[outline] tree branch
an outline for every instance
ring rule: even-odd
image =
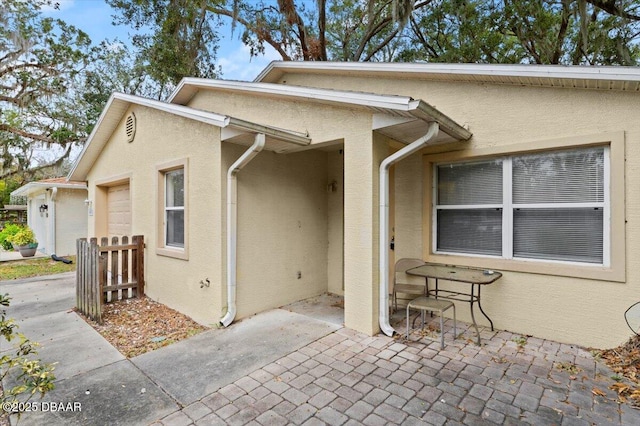
[[[612,15],[636,21],[640,21],[640,16],[629,13],[619,8],[616,4],[616,0],[586,0],[587,2],[600,9]]]
[[[212,6],[207,6],[207,9],[211,12],[215,14],[225,16],[230,18],[240,23],[256,35],[258,35],[257,27],[253,24],[246,20],[236,15],[231,11],[224,9],[219,8]],[[258,36],[259,40],[267,42],[270,45],[278,52],[285,61],[291,61],[291,58],[282,47],[280,43],[276,42],[269,33],[265,33],[262,38]]]

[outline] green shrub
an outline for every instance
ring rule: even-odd
[[[18,246],[23,246],[37,243],[34,232],[27,225],[17,233],[9,238],[12,243]]]
[[[9,251],[13,249],[12,245],[11,238],[22,230],[22,226],[15,224],[7,224],[0,232],[0,246],[5,250]]]

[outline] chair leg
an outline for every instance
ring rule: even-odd
[[[453,340],[455,341],[457,337],[456,324],[456,308],[454,303],[453,307],[453,311],[454,329],[454,336]]]
[[[410,324],[409,309],[409,305],[407,305],[406,314],[406,325],[407,329],[406,334],[406,339],[409,340],[409,330]]]

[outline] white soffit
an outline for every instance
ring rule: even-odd
[[[252,138],[257,133],[265,133],[267,143],[265,148],[272,150],[281,150],[283,145],[292,144],[296,146],[304,146],[310,144],[311,140],[306,135],[277,128],[257,124],[227,116],[183,106],[126,94],[114,93],[107,102],[92,132],[88,138],[81,153],[68,176],[69,180],[83,181],[121,121],[131,105],[139,105],[189,119],[205,123],[223,129],[230,126],[238,132],[248,134]]]
[[[354,75],[385,78],[467,82],[478,82],[499,84],[580,89],[591,89],[640,92],[640,67],[604,66],[573,66],[551,65],[509,64],[447,64],[425,63],[383,63],[333,62],[304,62],[274,61],[268,65],[254,81],[270,83],[279,82],[286,73],[295,72],[310,74]]]

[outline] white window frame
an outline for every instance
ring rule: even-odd
[[[157,199],[156,254],[185,260],[189,260],[189,165],[188,158],[184,158],[164,163],[156,166],[157,174]],[[177,170],[183,170],[184,176],[184,206],[171,207],[167,206],[167,174]],[[168,226],[167,211],[184,211],[184,246],[167,244],[167,232]]]
[[[610,226],[611,220],[610,191],[610,146],[602,146],[604,153],[604,183],[604,197],[603,202],[573,203],[541,203],[533,204],[513,203],[512,194],[513,158],[524,154],[516,154],[493,158],[502,162],[503,204],[444,205],[438,205],[438,166],[451,164],[451,162],[434,163],[432,181],[432,250],[434,254],[471,257],[504,259],[530,262],[553,263],[582,266],[611,267],[611,243]],[[513,211],[518,208],[534,209],[549,208],[603,208],[603,262],[599,264],[594,263],[565,261],[561,260],[539,259],[515,257],[513,253]],[[502,256],[494,256],[483,254],[452,252],[438,250],[438,210],[483,209],[493,209],[491,208],[502,209]],[[471,164],[476,161],[470,160],[462,160],[457,163]],[[587,147],[573,147],[567,150],[574,150],[587,149]],[[561,150],[549,150],[544,152],[553,153]]]
[[[183,200],[183,206],[167,206],[168,198],[167,196],[168,192],[168,178],[171,173],[178,171],[182,171],[183,179],[183,193],[186,193],[185,189],[186,183],[184,179],[185,175],[185,171],[184,168],[177,168],[164,171],[164,241],[164,246],[176,249],[184,249],[185,242],[183,237],[183,244],[172,244],[168,242],[169,236],[169,211],[183,211],[183,229],[185,226],[185,222],[184,218],[185,214],[185,206],[186,200]]]

